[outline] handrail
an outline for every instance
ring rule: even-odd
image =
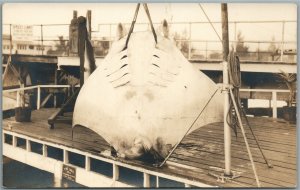
[[[34,85],[36,86],[31,86],[19,88],[4,90],[1,92],[6,93],[21,91],[29,90],[33,89],[42,88],[67,88],[72,86],[70,85]],[[74,86],[77,87],[79,87],[79,85]]]
[[[70,85],[37,85],[33,86],[25,87],[21,88],[17,88],[13,89],[3,90],[3,93],[16,92],[16,91],[27,90],[35,89],[40,87],[41,88],[67,88],[72,86]],[[245,92],[277,92],[281,93],[286,92],[290,92],[289,90],[281,89],[251,89],[241,88],[240,91]],[[74,86],[77,87],[79,87],[79,85]]]
[[[273,61],[278,62],[284,62],[285,50],[290,49],[297,50],[296,46],[292,45],[292,47],[287,47],[287,45],[294,44],[296,45],[297,41],[295,40],[285,40],[284,33],[285,33],[286,23],[298,23],[294,20],[269,20],[253,21],[245,20],[243,21],[229,21],[229,24],[234,24],[234,41],[229,42],[234,44],[241,43],[248,43],[252,44],[258,48],[252,48],[257,50],[245,52],[242,57],[247,55],[252,56],[250,59],[260,60],[265,59],[269,55],[264,55],[264,53],[270,53]],[[270,40],[271,41],[262,40],[264,41],[254,41],[244,40],[240,42],[236,40],[238,33],[236,30],[238,24],[252,24],[254,23],[267,23],[265,24],[277,23],[282,24],[281,28],[282,38],[278,40],[274,41]],[[187,39],[176,39],[177,42],[181,42],[180,41],[188,43],[188,52],[185,52],[185,54],[189,60],[199,59],[200,60],[207,60],[211,59],[211,55],[215,53],[222,54],[221,50],[217,50],[209,48],[211,43],[221,43],[218,41],[207,41],[196,39],[191,39],[192,33],[192,26],[199,24],[206,24],[210,22],[204,21],[198,21],[196,22],[169,22],[170,25],[182,24],[188,27]],[[41,27],[40,35],[33,37],[35,42],[40,44],[42,48],[36,48],[29,50],[19,50],[19,53],[32,54],[44,54],[47,48],[54,46],[49,43],[55,42],[62,41],[57,39],[52,39],[53,37],[48,36],[44,34],[45,27],[53,27],[57,26],[68,27],[70,24],[57,24],[54,23],[50,24],[34,24],[29,26]],[[116,23],[97,23],[97,30],[92,30],[93,33],[98,33],[104,31],[99,27],[109,27],[107,39],[98,39],[95,35],[91,38],[95,41],[108,41],[111,47],[112,35],[112,26],[118,25]],[[276,52],[268,51],[261,49],[261,44],[265,44],[267,43],[274,43],[278,45]],[[196,42],[201,42],[205,43],[205,49],[197,47],[196,51],[192,52]],[[62,39],[64,42],[68,41],[68,36],[63,34],[64,39]],[[13,24],[4,23],[4,26],[12,27]],[[144,25],[149,23],[139,22],[141,23],[135,23],[138,25]],[[8,48],[3,49],[3,51],[11,51],[11,45],[8,50]],[[12,42],[11,35],[11,30],[10,28],[9,38]],[[295,55],[298,53],[293,51],[290,55]],[[222,23],[219,21],[214,21],[211,23]],[[125,25],[129,25],[131,23],[125,23]],[[153,23],[156,25],[162,23]],[[295,60],[291,61],[286,62],[295,62]],[[64,53],[68,55],[68,51]],[[213,55],[216,56],[222,56],[220,55]],[[38,36],[38,39],[34,38]],[[256,55],[252,54],[256,52]],[[42,47],[47,47],[46,49]],[[206,52],[204,54],[201,52]]]
[[[62,88],[71,87],[71,85],[34,85],[36,86],[31,86],[19,88],[13,89],[3,90],[3,93],[7,93],[21,91],[30,90],[35,89],[40,87],[41,88]]]
[[[289,23],[293,22],[295,23],[298,21],[294,20],[270,20],[252,21],[247,20],[241,21],[243,20],[237,21],[238,20],[234,21],[230,21],[227,23],[231,24],[240,23],[280,23],[284,22]],[[210,22],[204,21],[195,21],[193,22],[171,22],[168,24],[190,24],[188,23],[195,24],[207,24]],[[62,24],[53,23],[49,24],[32,24],[28,26],[42,26],[40,25],[47,26],[58,26],[69,25],[69,23],[65,24],[61,23]],[[118,23],[98,23],[98,25],[116,25],[120,23]],[[5,25],[7,26],[11,25],[16,25],[18,24],[9,23],[5,23],[1,25]],[[147,24],[149,23],[143,22],[139,22],[135,24]],[[221,23],[221,21],[213,21],[210,23]],[[156,22],[152,23],[155,24],[160,24],[162,23]],[[123,23],[126,24],[132,24],[130,23]]]
[[[289,90],[277,89],[240,89],[240,91],[245,92],[291,92]]]
[[[32,86],[14,89],[3,90],[3,93],[16,92],[17,92],[17,105],[19,105],[20,98],[18,98],[20,95],[19,91],[22,91],[34,89],[38,89],[37,96],[37,109],[40,109],[41,103],[41,90],[39,89],[44,88],[69,88],[72,86],[70,85],[35,85],[37,86]],[[243,88],[245,89],[240,89],[240,92],[259,92],[272,93],[272,100],[273,104],[272,108],[273,112],[273,118],[277,118],[277,93],[287,93],[291,92],[289,90],[279,89],[247,89]],[[74,86],[77,87],[79,87],[79,85]]]

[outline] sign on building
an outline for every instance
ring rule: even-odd
[[[25,25],[12,25],[12,36],[13,40],[22,41],[31,41],[33,36],[33,26]]]

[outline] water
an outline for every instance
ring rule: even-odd
[[[61,184],[59,184],[54,181],[54,177],[51,173],[37,169],[28,165],[26,165],[20,162],[6,158],[4,158],[3,161],[3,186],[9,188],[55,188],[59,187],[68,188],[83,188],[85,187],[81,185],[69,180],[65,179],[62,180]]]
[[[85,186],[79,184],[69,180],[63,178],[61,184],[54,180],[53,174],[43,171],[22,163],[8,158],[4,156],[3,163],[3,186],[9,188],[57,188],[85,188]],[[135,171],[122,167],[120,167],[120,174],[119,181],[139,187],[143,187],[143,173]],[[96,160],[92,160],[91,164],[91,168],[95,172],[100,173],[108,177],[112,177],[112,167],[108,167],[106,164]],[[167,187],[184,188],[184,184],[179,182],[163,178],[159,178],[159,183],[160,187]],[[156,187],[156,176],[150,175],[150,187]],[[100,170],[101,167],[101,172],[99,172]]]

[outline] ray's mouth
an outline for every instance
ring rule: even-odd
[[[131,148],[121,151],[116,151],[112,146],[111,149],[111,155],[115,157],[118,157],[130,160],[136,160],[153,165],[159,165],[159,163],[163,162],[165,158],[169,152],[171,148],[171,144],[162,144],[161,140],[157,140],[157,143],[153,146],[149,148],[142,143],[135,143]]]

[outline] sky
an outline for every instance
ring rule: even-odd
[[[92,31],[101,31],[93,34],[96,36],[106,36],[111,34],[114,36],[116,32],[113,26],[110,31],[109,26],[98,25],[101,23],[130,23],[133,17],[136,5],[132,3],[75,3],[55,3],[51,4],[41,3],[6,3],[3,7],[3,24],[20,24],[24,25],[41,24],[69,24],[74,10],[78,10],[78,16],[85,16],[88,9],[92,11]],[[236,4],[228,4],[228,15],[229,21],[297,21],[297,8],[296,4],[274,4],[250,3]],[[207,20],[199,5],[194,3],[153,3],[148,5],[153,23],[160,23],[164,18],[171,22],[206,22]],[[256,23],[248,24],[236,24],[236,30],[233,23],[229,25],[230,40],[234,40],[235,33],[241,30],[244,40],[256,41],[263,40],[269,41],[273,38],[277,41],[282,40],[282,23]],[[191,28],[191,38],[197,40],[212,40],[219,41],[217,36],[209,24],[193,24]],[[221,21],[221,4],[212,3],[210,4],[201,4],[211,21]],[[60,34],[68,35],[68,26],[50,26],[43,27],[45,36],[56,37]],[[284,40],[296,41],[297,37],[296,23],[285,23],[284,34]],[[170,29],[182,33],[185,31],[189,35],[189,24],[173,24]],[[142,7],[141,8],[138,17],[137,22],[148,22],[146,15]],[[221,36],[221,24],[214,24],[219,35]],[[40,27],[34,27],[34,34],[40,34]],[[8,32],[8,26],[3,26],[3,34]],[[142,26],[140,30],[145,30]]]

